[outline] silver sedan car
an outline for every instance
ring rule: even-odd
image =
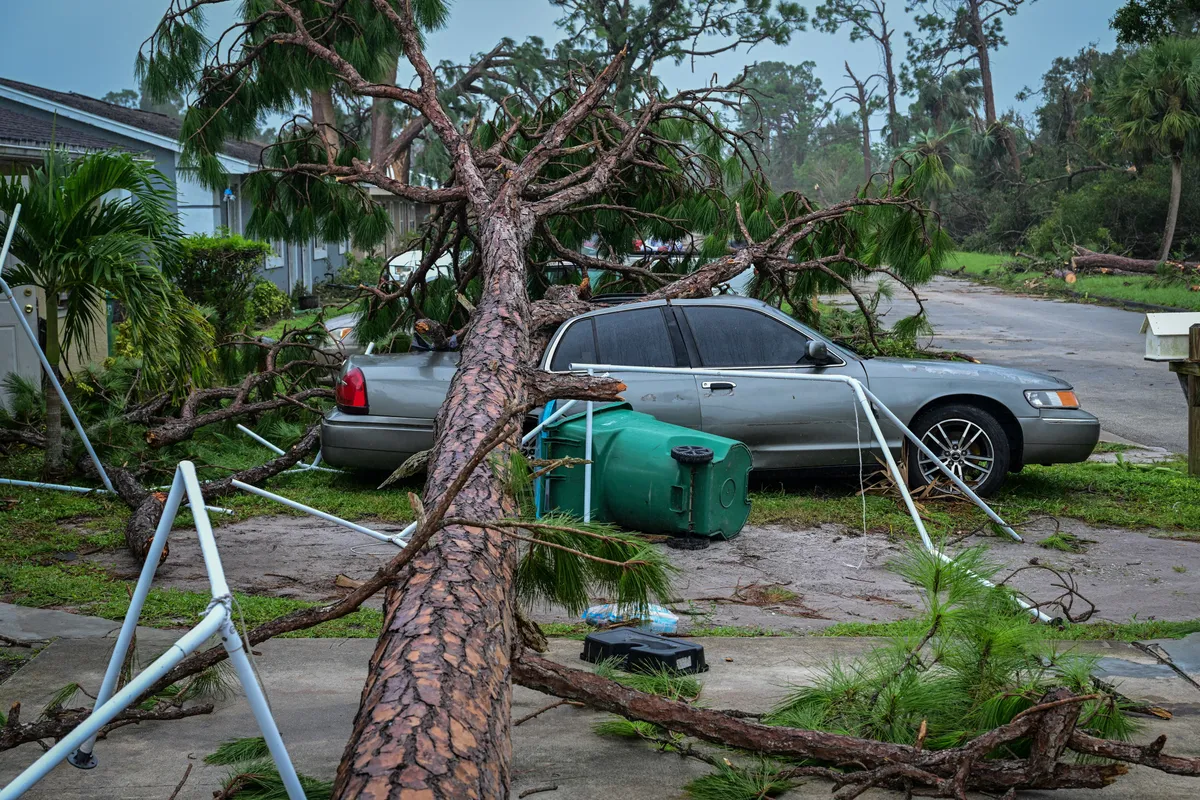
[[[715,378],[691,372],[698,369],[852,376],[862,381],[941,458],[981,494],[994,493],[1008,474],[1026,465],[1085,461],[1099,439],[1098,419],[1080,408],[1071,386],[1056,377],[1010,368],[944,361],[866,357],[833,342],[770,305],[754,299],[725,295],[711,298],[633,303],[598,309],[565,322],[554,335],[542,360],[542,368],[561,372],[580,362],[679,369],[671,375],[613,371],[628,387],[625,397],[637,409],[661,420],[742,441],[752,450],[755,470],[844,467],[875,463],[870,428],[848,387],[829,382],[780,380],[751,375]],[[458,364],[454,351],[352,357],[345,363],[337,388],[337,407],[324,418],[322,435],[324,459],[339,466],[389,470],[432,443],[434,420]],[[885,422],[881,423],[894,454],[907,453],[910,482],[921,486],[937,478],[934,463],[911,448],[902,448],[901,433]]]

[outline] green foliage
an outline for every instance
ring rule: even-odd
[[[1083,694],[1099,690],[1090,678],[1096,660],[1068,651],[1055,651],[1047,627],[1034,623],[1006,589],[985,588],[977,579],[993,577],[996,571],[980,548],[966,550],[947,563],[915,546],[897,567],[901,575],[920,590],[924,607],[923,632],[895,635],[889,644],[856,661],[829,665],[813,686],[799,687],[766,719],[772,724],[830,731],[913,745],[923,722],[928,725],[927,748],[951,748],[1007,722],[1058,686]],[[1105,695],[1084,705],[1082,726],[1102,736],[1123,739],[1131,734],[1134,724],[1124,715],[1119,697]]]
[[[578,614],[588,607],[591,597],[606,596],[616,603],[636,610],[646,608],[651,602],[668,602],[672,595],[670,579],[675,571],[662,551],[638,536],[601,523],[585,523],[568,516],[554,514],[528,523],[527,535],[538,542],[559,547],[530,545],[524,551],[518,565],[516,584],[517,593],[525,607],[531,608],[540,603],[560,604],[569,614]]]
[[[46,153],[42,165],[25,175],[0,179],[0,210],[10,215],[17,204],[23,206],[10,252],[20,261],[5,278],[14,283],[38,285],[51,299],[66,293],[66,314],[60,332],[57,314],[47,315],[47,358],[58,365],[61,351],[77,346],[88,348],[91,330],[106,323],[105,301],[109,295],[121,303],[134,344],[144,355],[144,369],[148,379],[162,381],[169,377],[194,377],[204,369],[211,346],[211,330],[191,303],[166,279],[176,272],[180,255],[178,221],[169,204],[173,194],[164,176],[144,161],[128,153],[108,150],[71,159],[65,151],[53,150]],[[0,224],[0,238],[8,231],[7,217]]]
[[[260,736],[240,739],[227,740],[220,745],[218,749],[204,758],[204,763],[212,765],[229,765],[269,758],[269,752],[264,738]]]
[[[288,800],[288,794],[274,762],[269,759],[263,759],[258,761],[236,765],[236,769],[226,780],[223,785],[225,791],[224,796],[233,800]],[[333,782],[316,779],[299,773],[300,783],[307,800],[332,800]]]
[[[760,760],[749,766],[739,766],[726,762],[718,765],[716,771],[691,781],[685,788],[687,796],[693,800],[761,800],[780,796],[796,783],[780,776],[784,768],[774,762]]]
[[[45,400],[39,381],[35,382],[16,373],[7,373],[0,382],[8,396],[8,407],[0,406],[0,425],[10,425],[14,424],[37,425],[44,419],[45,409]]]
[[[810,144],[822,112],[824,92],[820,80],[812,73],[817,64],[809,60],[797,65],[774,61],[756,63],[748,71],[744,85],[752,101],[742,106],[739,123],[742,130],[757,132],[762,138],[761,155],[769,182],[778,192],[796,188],[795,169],[804,163],[810,149]]]
[[[175,271],[175,281],[186,297],[198,306],[212,307],[213,312],[210,317],[219,343],[255,320],[250,299],[256,290],[256,273],[272,250],[268,243],[246,239],[239,235],[224,232],[218,235],[195,234],[182,239],[180,258]]]
[[[1113,85],[1107,88],[1105,106],[1112,119],[1122,147],[1137,157],[1145,157],[1153,153],[1176,156],[1195,150],[1200,133],[1200,40],[1173,37],[1158,41],[1133,56],[1119,73]]]
[[[1200,0],[1128,0],[1115,13],[1109,25],[1116,31],[1118,43],[1127,44],[1149,44],[1164,36],[1179,35],[1196,35],[1200,30]]]
[[[268,279],[258,278],[252,287],[248,301],[248,313],[256,323],[260,324],[285,314],[291,307],[291,298]]]
[[[698,697],[702,689],[702,685],[693,675],[678,673],[665,667],[661,667],[633,672],[626,672],[621,669],[622,660],[618,658],[604,660],[598,663],[595,670],[597,675],[613,680],[632,689],[678,701],[691,701]]]

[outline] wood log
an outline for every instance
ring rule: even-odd
[[[513,680],[520,685],[631,719],[647,722],[712,743],[781,758],[806,759],[863,771],[861,781],[852,776],[838,777],[848,783],[903,787],[916,775],[923,775],[928,786],[968,788],[1002,794],[1013,789],[1103,788],[1128,770],[1123,764],[1070,764],[1057,761],[1071,741],[1081,704],[1063,689],[1041,699],[1042,713],[1024,715],[957,748],[935,751],[827,732],[764,725],[754,721],[640,692],[590,672],[566,667],[526,651],[513,660]],[[1032,754],[1030,758],[986,758],[1008,743],[1029,736]],[[1110,746],[1122,761],[1133,748],[1088,737],[1087,747],[1092,751]],[[1173,770],[1182,773],[1200,769],[1200,759],[1171,759]],[[900,764],[913,768],[890,775],[888,769]]]
[[[1114,254],[1098,253],[1077,245],[1073,248],[1072,269],[1086,271],[1109,271],[1154,275],[1158,274],[1160,265],[1164,263],[1183,274],[1200,274],[1200,264],[1194,262],[1160,261],[1153,259],[1138,259]]]

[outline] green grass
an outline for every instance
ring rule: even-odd
[[[1078,275],[1075,284],[1067,284],[1063,279],[1046,276],[1037,270],[1023,273],[1008,272],[1003,265],[1017,259],[1004,255],[980,253],[957,252],[946,260],[943,269],[950,272],[964,266],[966,275],[991,284],[1018,291],[1102,302],[1117,303],[1128,301],[1200,311],[1200,292],[1193,292],[1181,285],[1154,286],[1155,276],[1129,275]]]
[[[1048,466],[1031,466],[1009,477],[997,496],[990,501],[995,510],[1018,529],[1023,521],[1044,516],[1075,518],[1090,524],[1138,528],[1154,528],[1171,534],[1200,531],[1200,481],[1188,477],[1181,458],[1154,465],[1085,463]],[[862,499],[847,484],[817,484],[795,492],[757,492],[752,497],[751,523],[808,526],[833,522],[859,529],[862,523]],[[931,499],[923,501],[931,534],[956,534],[985,526],[986,518],[975,506],[959,501]],[[911,519],[897,499],[880,496],[866,497],[868,529],[906,535],[911,529]]]
[[[1144,641],[1154,639],[1178,639],[1200,631],[1200,619],[1183,621],[1135,620],[1126,623],[1102,622],[1067,625],[1053,634],[1052,639],[1066,641]],[[838,623],[811,634],[823,637],[870,637],[921,636],[924,632],[922,619],[912,619],[885,623],[864,623],[856,622]]]
[[[320,314],[319,309],[296,314],[292,317],[279,320],[267,328],[257,331],[258,335],[263,335],[277,340],[288,330],[303,329],[315,322]]]

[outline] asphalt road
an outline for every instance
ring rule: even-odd
[[[1074,386],[1084,408],[1098,416],[1105,431],[1135,442],[1186,452],[1186,402],[1176,376],[1164,364],[1144,361],[1144,338],[1140,331],[1143,314],[1118,309],[1009,294],[962,279],[939,277],[919,289],[935,332],[933,346],[963,352],[985,362],[1034,370],[1062,377]],[[897,289],[894,300],[880,302],[886,323],[913,312],[916,302],[902,289]]]

